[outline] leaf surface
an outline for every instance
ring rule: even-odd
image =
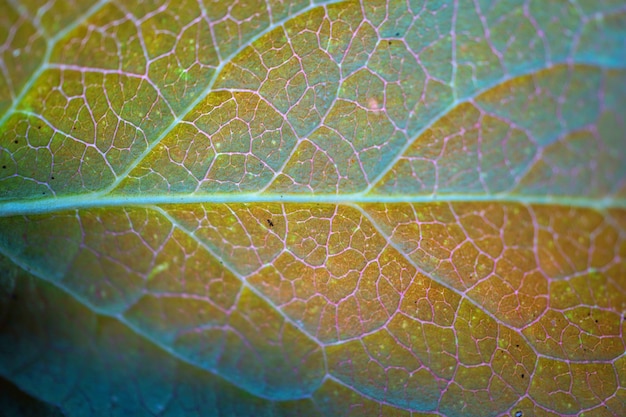
[[[626,159],[623,109],[626,105],[626,4],[622,1],[424,1],[265,1],[97,2],[1,0],[0,53],[0,374],[43,406],[69,415],[466,416],[626,415]]]

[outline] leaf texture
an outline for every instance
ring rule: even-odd
[[[626,414],[626,103],[626,4],[622,1],[294,1],[144,1],[0,0],[0,149],[0,375],[23,392],[30,407],[73,416],[155,415],[164,416],[617,416]]]

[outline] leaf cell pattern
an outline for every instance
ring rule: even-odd
[[[144,1],[0,0],[0,101],[0,375],[36,408],[69,415],[250,416],[626,416],[626,118],[626,5],[623,1],[455,0],[408,1],[156,0]]]

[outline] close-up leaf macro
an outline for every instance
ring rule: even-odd
[[[317,417],[487,417],[626,416],[626,0],[0,0],[0,416]]]

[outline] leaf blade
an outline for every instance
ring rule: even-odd
[[[134,370],[163,359],[170,371],[146,378],[156,384],[124,399],[140,413],[183,413],[170,393],[185,385],[171,369],[205,370],[230,382],[225,391],[249,400],[269,415],[310,413],[400,415],[498,415],[514,409],[572,414],[622,411],[625,291],[624,284],[625,155],[622,148],[624,56],[623,4],[486,2],[348,2],[286,6],[270,1],[232,5],[188,2],[182,5],[97,3],[49,44],[41,65],[36,58],[21,93],[11,90],[12,105],[1,121],[0,246],[7,274],[59,301],[59,317],[66,317],[63,299],[99,324],[87,326],[86,335],[115,326],[132,355],[145,349],[158,351]],[[11,371],[11,378],[75,414],[86,410],[67,385],[32,382],[32,375],[68,356],[44,356],[35,371]],[[11,304],[9,311],[29,328],[47,317]],[[71,351],[83,348],[77,336],[53,328]],[[88,397],[106,408],[117,402],[90,387]],[[10,328],[27,346],[31,341],[17,323]],[[104,344],[108,361],[122,367],[125,360],[112,358],[113,346]],[[50,24],[67,18],[58,2]],[[559,16],[566,32],[556,32],[551,16]],[[93,376],[95,367],[82,360],[83,369]],[[211,402],[222,412],[233,405]],[[142,394],[150,404],[136,405]]]

